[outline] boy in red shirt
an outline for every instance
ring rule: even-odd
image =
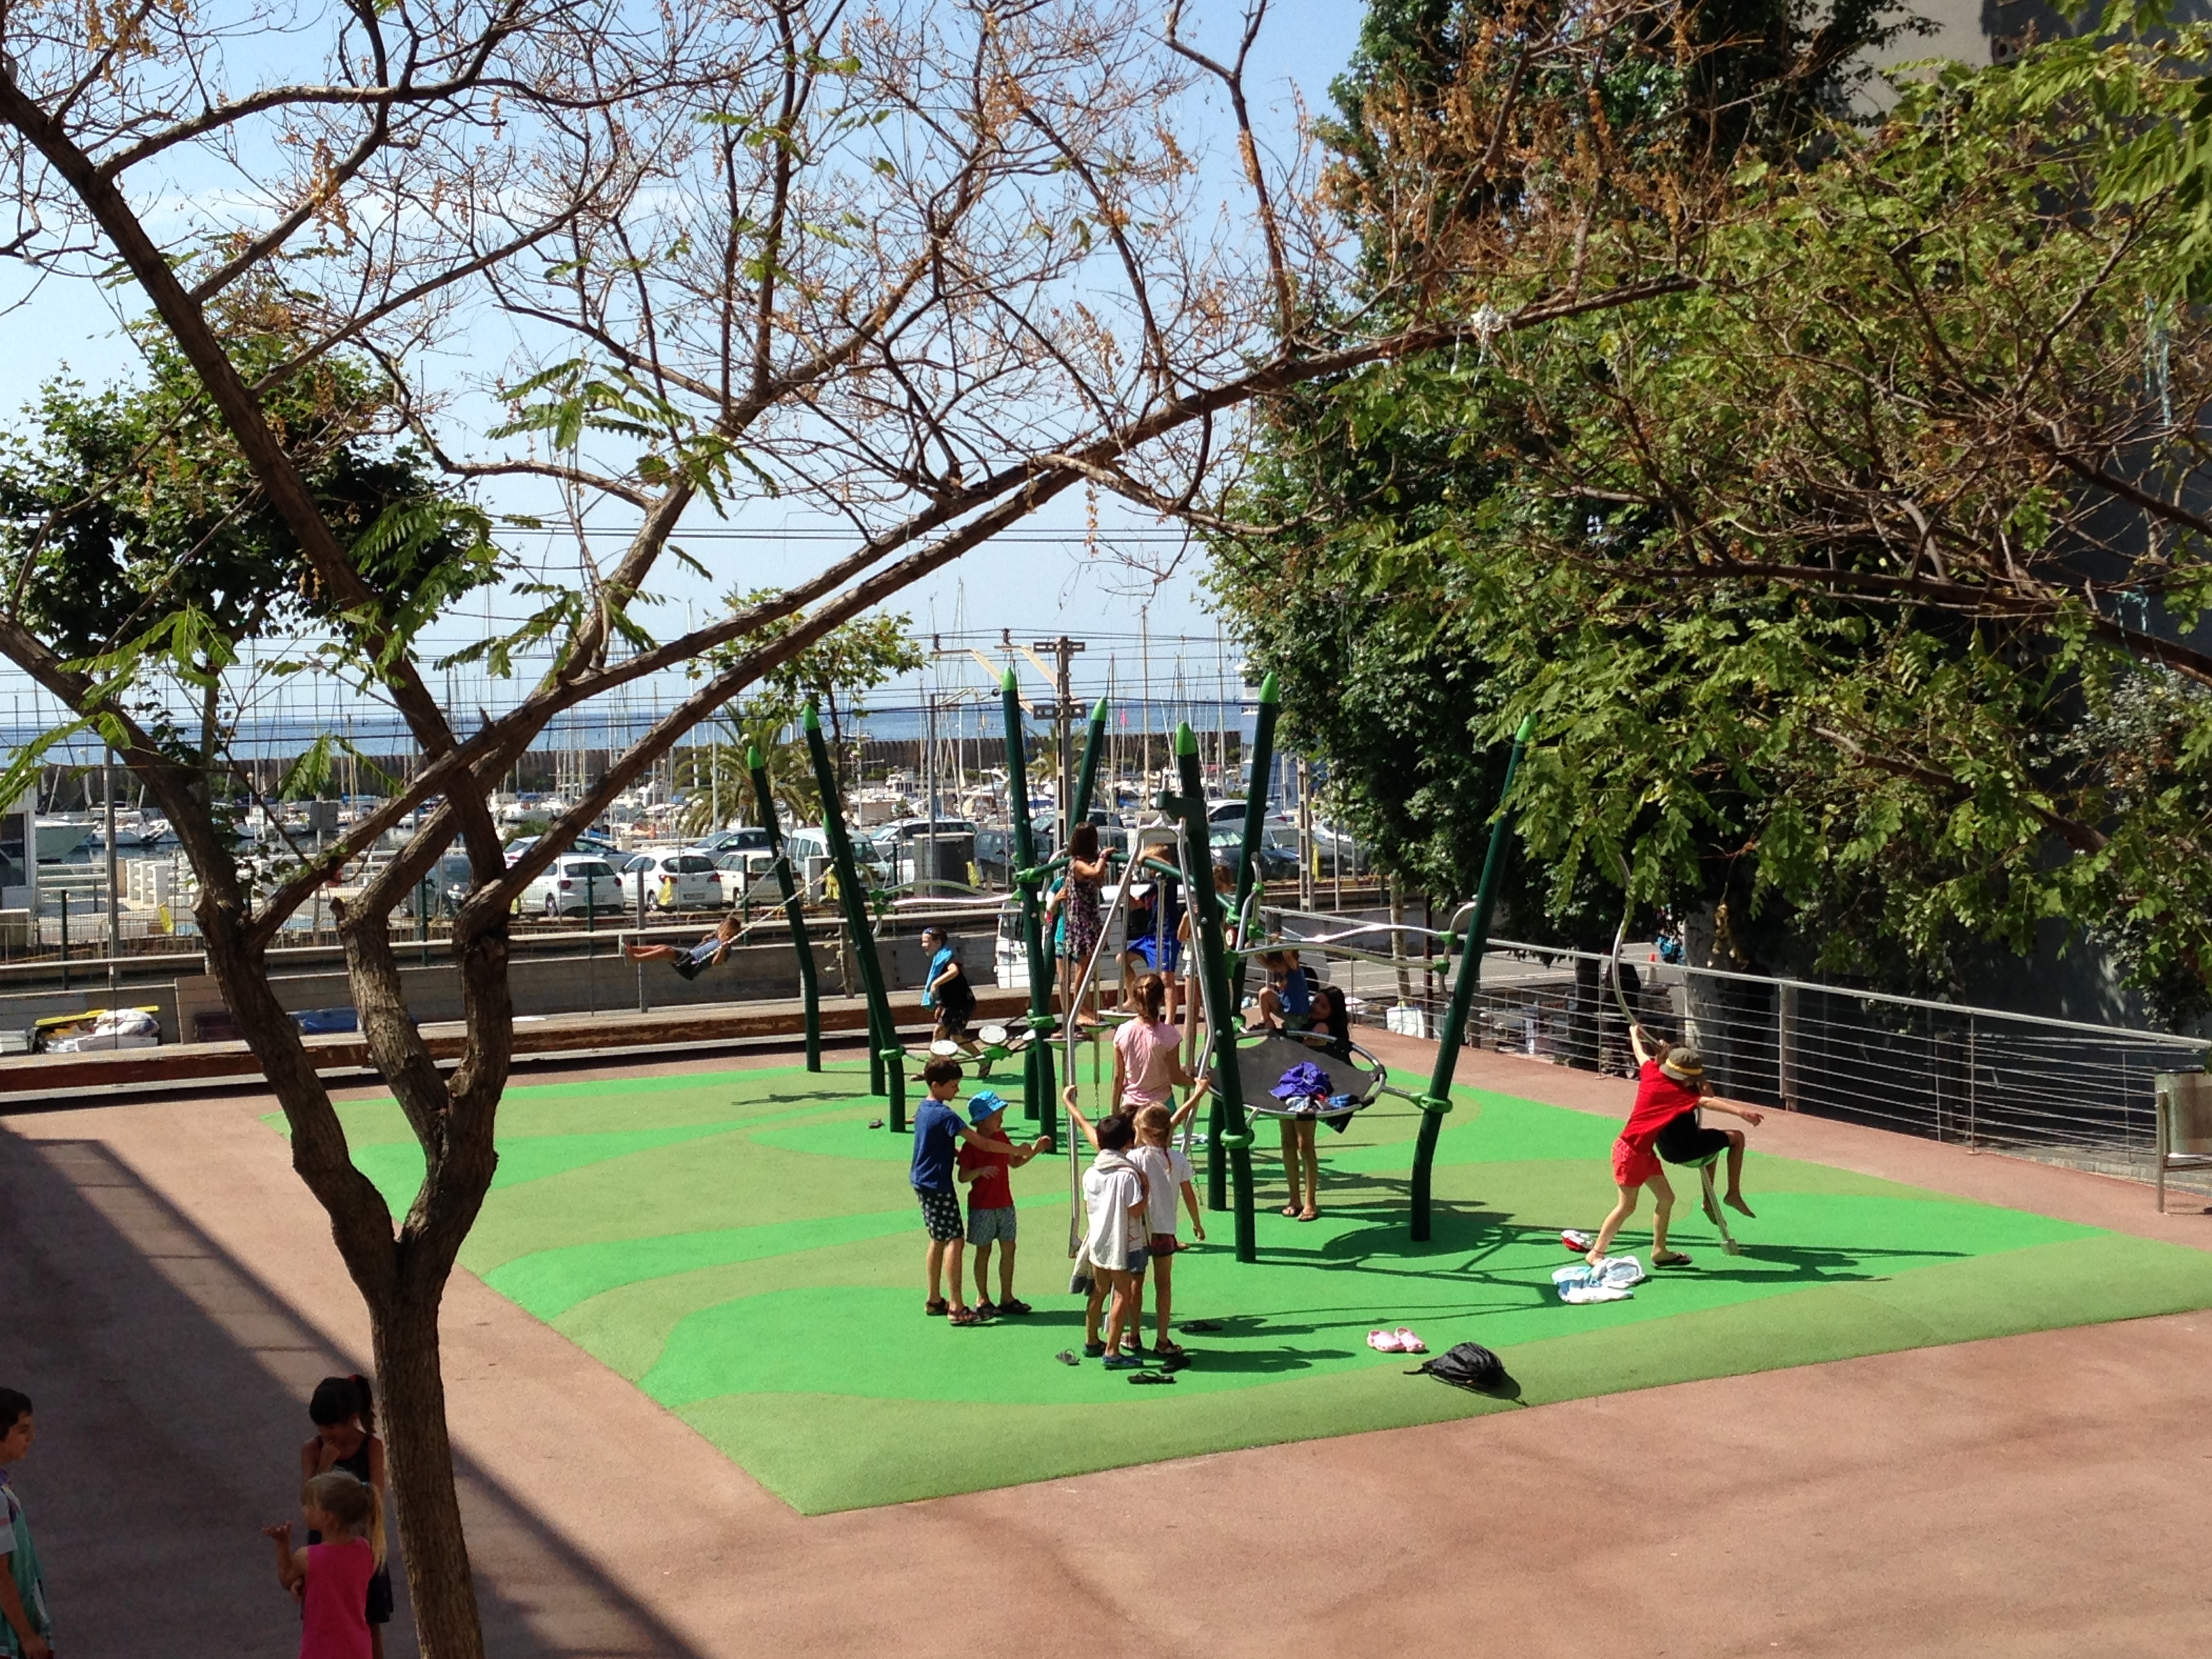
[[[976,1136],[962,1143],[957,1156],[957,1181],[970,1186],[967,1241],[974,1254],[978,1314],[983,1317],[1028,1315],[1033,1309],[1012,1296],[1017,1236],[1017,1216],[1008,1174],[1013,1164],[1035,1155],[1035,1146],[1018,1148],[1003,1135],[1002,1116],[1006,1104],[994,1091],[978,1091],[969,1102],[969,1123]],[[1000,1300],[994,1305],[988,1295],[988,1271],[994,1243],[1000,1245]]]
[[[1643,1028],[1636,1024],[1629,1032],[1639,1067],[1639,1090],[1630,1116],[1613,1149],[1613,1166],[1619,1197],[1585,1258],[1594,1267],[1602,1261],[1620,1229],[1634,1212],[1641,1188],[1650,1187],[1655,1202],[1651,1262],[1655,1267],[1689,1265],[1689,1255],[1667,1248],[1667,1231],[1674,1197],[1661,1164],[1657,1146],[1664,1136],[1680,1161],[1700,1161],[1719,1148],[1690,1144],[1692,1137],[1717,1136],[1729,1150],[1728,1203],[1749,1215],[1740,1188],[1745,1137],[1738,1131],[1707,1131],[1699,1127],[1695,1115],[1703,1106],[1757,1125],[1764,1116],[1758,1109],[1723,1102],[1708,1092],[1701,1061],[1693,1049],[1676,1045],[1660,1058],[1647,1046]]]

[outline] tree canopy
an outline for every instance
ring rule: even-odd
[[[1519,823],[1553,926],[1568,926],[1626,857],[1642,899],[1720,911],[1732,950],[1795,964],[1942,986],[1972,948],[2026,949],[2047,918],[2097,937],[2172,1013],[2204,1006],[2209,668],[2194,635],[2211,569],[2200,515],[2207,333],[2191,301],[2203,271],[2199,28],[2145,43],[2124,32],[2048,44],[2014,64],[1909,78],[1877,126],[1824,121],[1784,152],[1747,133],[1695,240],[1670,266],[1689,280],[1636,309],[1460,356],[1366,368],[1299,400],[1237,514],[1274,533],[1221,538],[1218,583],[1266,665],[1285,669],[1286,712],[1322,741],[1347,805],[1402,867],[1464,891],[1475,829],[1495,804],[1493,744],[1530,711],[1546,736],[1517,785]],[[1411,719],[1434,719],[1412,799],[1398,793]],[[1345,722],[1391,680],[1380,744]],[[1280,623],[1293,611],[1335,618],[1310,646]],[[1442,817],[1412,806],[1446,796],[1459,808]]]

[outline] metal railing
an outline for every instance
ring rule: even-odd
[[[1654,1036],[1697,1045],[1717,1092],[1734,1098],[2148,1181],[2155,1159],[2154,1079],[2160,1073],[2204,1070],[2212,1043],[2203,1038],[2045,1018],[1822,984],[1660,962],[1648,944],[1623,953],[1622,991],[1632,1012]],[[1626,1029],[1611,988],[1611,956],[1493,939],[1485,956],[1469,1043],[1625,1077],[1634,1070]],[[1449,986],[1433,956],[1441,943],[1424,928],[1403,929],[1405,997],[1386,930],[1363,932],[1356,946],[1301,945],[1302,960],[1355,998],[1359,1018],[1430,1036]],[[1372,923],[1373,917],[1270,910],[1268,933],[1287,943]]]

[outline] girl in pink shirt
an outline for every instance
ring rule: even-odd
[[[1159,1104],[1173,1108],[1172,1089],[1178,1086],[1192,1091],[1176,1121],[1180,1123],[1207,1085],[1191,1077],[1181,1060],[1180,1035],[1166,1016],[1167,985],[1164,976],[1154,972],[1138,982],[1135,992],[1136,1017],[1123,1024],[1114,1035],[1115,1071],[1111,1098],[1118,1109],[1133,1113],[1145,1105]]]
[[[308,1529],[320,1534],[324,1540],[295,1551],[289,1522],[265,1527],[263,1534],[276,1543],[280,1580],[301,1602],[302,1626],[301,1659],[371,1659],[371,1636],[366,1612],[368,1581],[381,1564],[383,1529],[380,1500],[374,1487],[344,1471],[331,1470],[308,1480],[302,1493],[302,1513]]]

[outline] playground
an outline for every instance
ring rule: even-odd
[[[959,1332],[920,1313],[920,1226],[844,1049],[814,1082],[793,1063],[707,1060],[519,1078],[498,1187],[446,1303],[446,1370],[471,1547],[495,1653],[706,1658],[759,1651],[1172,1652],[1369,1654],[1418,1630],[1455,1632],[1480,1654],[1568,1654],[1601,1642],[1715,1653],[2189,1651],[2202,1627],[2196,1559],[2212,1515],[2200,1379],[2212,1361],[2212,1317],[2125,1316],[2212,1304],[2212,1217],[2155,1213],[2141,1187],[1814,1118],[1778,1114],[1760,1130],[1741,1257],[1722,1257],[1693,1214],[1680,1231],[1696,1267],[1606,1307],[1547,1303],[1559,1222],[1588,1224],[1608,1196],[1601,1151],[1626,1109],[1628,1085],[1510,1056],[1474,1054],[1437,1164],[1437,1238],[1416,1252],[1403,1233],[1407,1118],[1381,1104],[1324,1153],[1324,1220],[1302,1227],[1260,1210],[1261,1261],[1240,1265],[1216,1237],[1183,1262],[1178,1316],[1222,1320],[1175,1388],[1142,1388],[1052,1359],[1073,1333],[1059,1160],[1023,1171],[1024,1287],[1036,1319]],[[313,1379],[368,1362],[360,1304],[257,1094],[19,1115],[0,1127],[0,1188],[23,1234],[7,1269],[21,1352],[67,1388],[36,1460],[42,1540],[85,1651],[289,1653],[282,1620],[240,1623],[269,1588],[250,1517],[289,1503],[289,1450]],[[1521,1401],[1502,1404],[1413,1376],[1360,1340],[1388,1317],[1440,1343],[1474,1334],[1506,1358]],[[669,1335],[694,1316],[729,1371],[665,1406]],[[1425,1070],[1428,1045],[1378,1037],[1395,1072]],[[100,1595],[123,1572],[159,1581],[158,1598]],[[365,1136],[386,1109],[363,1090],[345,1108]],[[741,1152],[779,1176],[728,1184]],[[741,1343],[714,1322],[762,1316]],[[362,1148],[391,1180],[401,1154]],[[958,1608],[991,1610],[983,1641]]]
[[[1419,1111],[1389,1097],[1326,1141],[1322,1218],[1303,1224],[1259,1205],[1257,1261],[1241,1264],[1227,1246],[1228,1216],[1178,1265],[1175,1312],[1194,1358],[1170,1388],[1130,1388],[1127,1376],[1054,1358],[1081,1345],[1081,1300],[1066,1294],[1069,1200],[1066,1157],[1038,1158],[1015,1176],[1024,1232],[1018,1290],[1037,1311],[970,1331],[922,1316],[920,1223],[906,1182],[911,1139],[887,1129],[858,1061],[833,1060],[820,1074],[785,1064],[518,1087],[503,1107],[500,1175],[462,1259],[494,1291],[678,1415],[776,1497],[806,1515],[943,1496],[1202,1453],[1332,1437],[1895,1350],[2212,1306],[2212,1256],[1797,1159],[1754,1158],[1755,1221],[1735,1220],[1742,1254],[1729,1256],[1690,1203],[1674,1235],[1695,1265],[1652,1278],[1625,1302],[1569,1307],[1553,1291],[1563,1225],[1590,1225],[1608,1200],[1609,1121],[1505,1093],[1462,1089],[1437,1153],[1433,1237],[1409,1239],[1407,1193]],[[1418,1362],[1369,1348],[1367,1332],[1413,1328],[1433,1351],[1474,1340],[1505,1357],[1515,1386],[1485,1396],[1405,1373]],[[420,1155],[395,1105],[369,1098],[343,1109],[356,1160],[401,1206],[420,1182]],[[951,1407],[988,1411],[988,1437]],[[1255,1159],[1263,1187],[1275,1163],[1263,1146]]]

